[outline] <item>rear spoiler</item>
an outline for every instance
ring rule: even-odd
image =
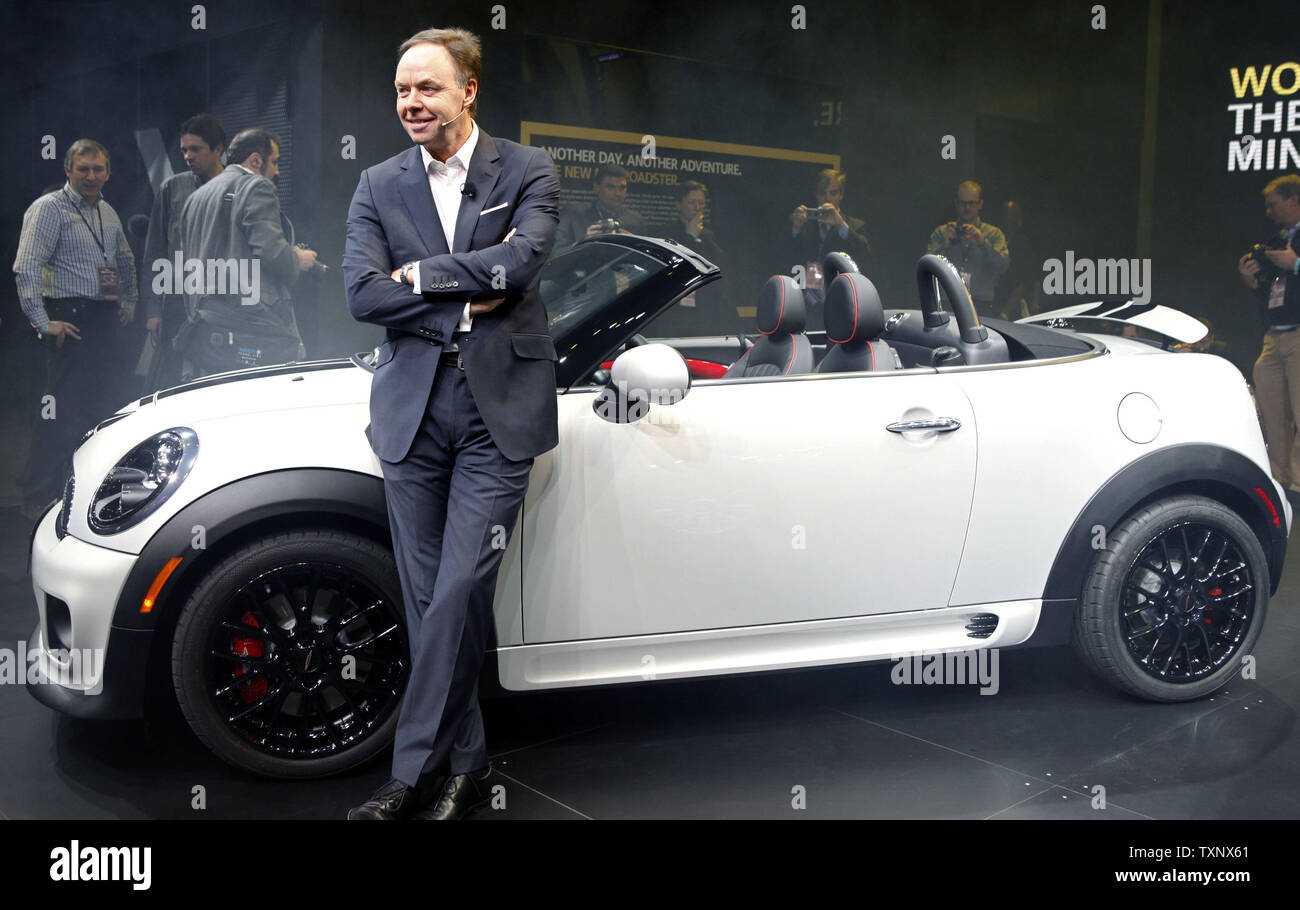
[[[1088,303],[1070,306],[1020,319],[1019,323],[1044,323],[1051,324],[1058,320],[1089,319],[1112,323],[1129,324],[1155,332],[1185,344],[1196,343],[1208,334],[1208,328],[1197,319],[1179,310],[1153,303],[1136,303],[1131,300]]]

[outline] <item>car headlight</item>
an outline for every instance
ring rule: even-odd
[[[133,448],[110,470],[93,495],[88,515],[88,523],[95,532],[101,534],[114,534],[133,526],[161,506],[187,476],[197,455],[198,440],[194,430],[184,427],[175,427],[156,434]]]

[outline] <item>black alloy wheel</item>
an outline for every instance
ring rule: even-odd
[[[173,646],[173,673],[179,705],[197,736],[223,759],[250,772],[277,777],[316,777],[336,773],[364,762],[390,743],[409,672],[409,653],[396,569],[391,554],[372,541],[335,530],[281,532],[234,552],[208,574],[192,594],[179,621]]]
[[[1073,644],[1085,663],[1102,678],[1130,693],[1149,700],[1168,702],[1197,699],[1222,687],[1236,678],[1259,638],[1267,613],[1269,572],[1260,539],[1241,517],[1219,501],[1192,495],[1178,495],[1152,503],[1122,521],[1117,528],[1107,529],[1105,547],[1098,550],[1085,580],[1073,630]]]
[[[1145,673],[1158,680],[1183,684],[1206,678],[1230,661],[1238,651],[1253,620],[1255,577],[1236,543],[1219,528],[1188,521],[1167,530],[1146,545],[1129,568],[1119,609],[1130,656]]]

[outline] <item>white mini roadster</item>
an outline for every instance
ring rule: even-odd
[[[806,333],[807,295],[792,279],[774,275],[759,292],[756,335],[648,340],[656,315],[718,276],[717,267],[672,242],[616,234],[591,239],[548,263],[540,279],[558,355],[559,447],[537,458],[523,508],[501,565],[486,682],[525,691],[828,665],[944,651],[1072,642],[1089,667],[1127,693],[1163,702],[1198,698],[1227,683],[1253,649],[1281,574],[1292,511],[1272,478],[1246,382],[1226,360],[1121,335],[1083,332],[1087,325],[1133,325],[1185,343],[1205,332],[1190,316],[1153,304],[1103,303],[1040,316],[1052,325],[980,321],[954,269],[938,256],[920,260],[915,307],[885,309],[870,281],[834,253],[825,266],[824,332]],[[390,742],[407,676],[407,645],[378,462],[365,438],[372,355],[215,375],[135,401],[99,424],[76,449],[65,493],[33,530],[31,568],[38,618],[28,647],[40,653],[32,695],[55,709],[87,718],[138,715],[153,698],[175,698],[195,732],[219,757],[255,773],[293,778],[331,774],[369,759]],[[77,653],[103,654],[93,678],[72,679],[66,663]]]

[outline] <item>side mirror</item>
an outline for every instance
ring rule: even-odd
[[[593,403],[593,409],[601,418],[614,423],[633,423],[644,417],[649,411],[651,404],[665,406],[674,404],[684,398],[690,387],[690,374],[688,366],[680,353],[670,345],[656,343],[636,346],[620,354],[611,366],[609,382]]]

